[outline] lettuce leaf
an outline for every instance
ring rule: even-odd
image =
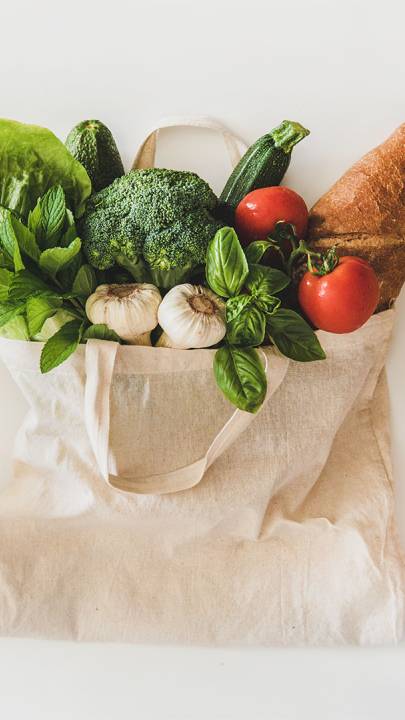
[[[91,192],[91,182],[84,168],[70,153],[64,145],[51,131],[38,126],[25,124],[10,120],[0,119],[0,205],[15,211],[26,221],[30,210],[34,210],[38,198],[43,195],[53,185],[60,184],[65,192],[68,205],[77,217],[83,213],[86,200]]]

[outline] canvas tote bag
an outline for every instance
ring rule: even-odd
[[[42,344],[5,340],[0,341],[0,355],[30,405],[16,440],[12,479],[0,493],[0,634],[86,640],[199,644],[277,644],[282,645],[375,644],[399,642],[404,636],[405,567],[395,530],[389,442],[387,393],[384,364],[395,311],[390,310],[372,317],[360,330],[347,336],[318,333],[328,359],[308,364],[290,362],[267,347],[262,353],[270,388],[266,402],[256,417],[233,409],[215,385],[212,368],[213,351],[133,347],[93,340],[81,346],[65,364],[43,377],[38,370]],[[142,146],[136,166],[153,165],[157,134],[155,130]],[[243,145],[226,130],[204,119],[197,122],[222,132],[236,162]]]

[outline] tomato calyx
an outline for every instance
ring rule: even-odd
[[[319,260],[312,263],[310,254],[308,254],[308,259],[307,261],[308,269],[313,275],[322,276],[326,275],[332,272],[339,263],[339,258],[336,250],[336,246],[333,246],[324,255],[317,253]]]
[[[281,258],[284,271],[292,278],[294,278],[295,272],[295,267],[298,261],[307,258],[308,268],[315,274],[325,274],[331,271],[336,264],[332,266],[332,260],[330,259],[326,262],[327,256],[323,257],[322,254],[311,249],[306,243],[305,239],[299,239],[294,225],[284,221],[277,222],[273,233],[266,238],[273,249],[277,251]],[[313,264],[311,258],[316,258]],[[288,253],[284,249],[288,247]],[[330,266],[330,270],[325,269]]]

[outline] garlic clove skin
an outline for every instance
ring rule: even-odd
[[[226,335],[225,302],[209,289],[200,285],[194,285],[186,283],[172,288],[163,299],[158,310],[158,321],[164,332],[157,344],[160,347],[172,347],[180,349],[205,348],[219,343]]]
[[[151,345],[150,333],[158,324],[157,312],[161,301],[160,291],[153,285],[146,283],[134,283],[132,284],[120,285],[116,284],[99,286],[86,302],[86,312],[89,319],[93,324],[104,324],[112,330],[116,332],[119,337],[130,344],[139,345]]]

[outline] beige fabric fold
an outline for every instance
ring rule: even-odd
[[[16,441],[12,482],[0,493],[0,632],[5,635],[90,640],[200,644],[245,644],[310,645],[395,643],[404,637],[405,564],[396,536],[388,428],[388,410],[384,363],[393,320],[393,310],[375,316],[357,332],[343,337],[319,333],[328,360],[307,364],[290,362],[284,378],[263,410],[208,469],[196,487],[162,495],[125,493],[108,486],[98,468],[85,427],[86,348],[82,345],[67,363],[44,377],[37,371],[41,344],[1,340],[0,354],[31,406]],[[108,466],[118,476],[167,473],[201,458],[234,411],[216,388],[212,372],[212,350],[184,351],[119,346],[111,382]],[[269,352],[269,373],[275,359]]]

